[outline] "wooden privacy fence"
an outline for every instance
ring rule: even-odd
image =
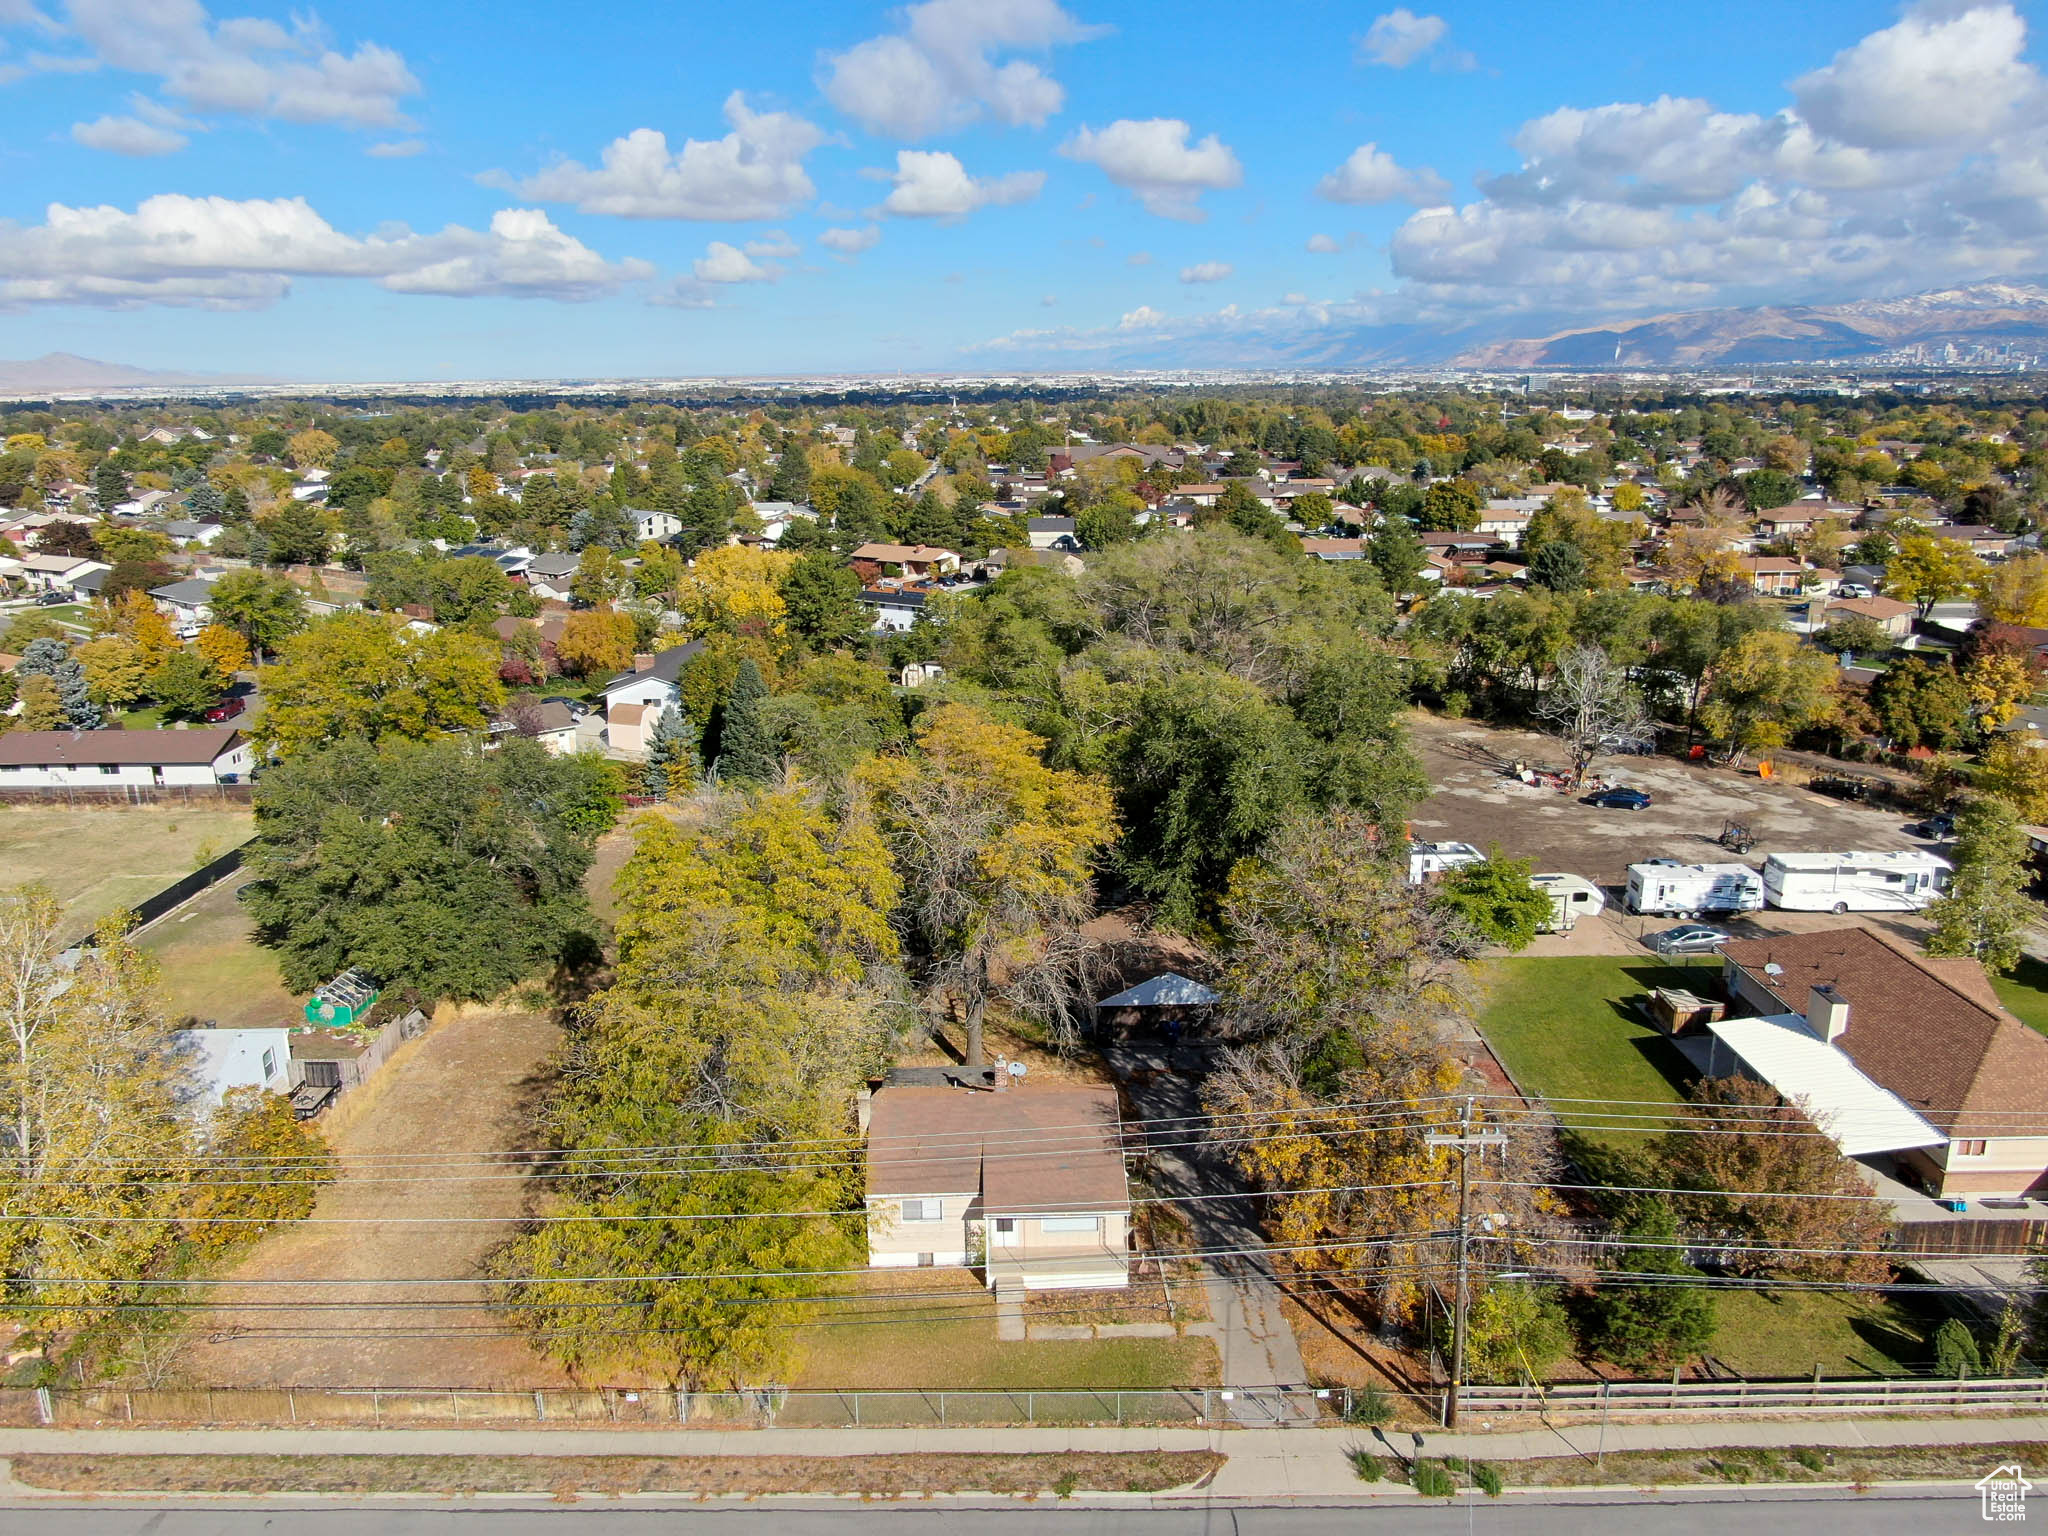
[[[1970,1410],[1974,1411],[2048,1410],[2048,1377],[1979,1379],[1881,1378],[1826,1380],[1817,1375],[1804,1381],[1626,1381],[1582,1382],[1541,1386],[1469,1386],[1459,1395],[1463,1413],[1543,1413],[1552,1417],[1692,1413],[1750,1416],[1780,1413],[1875,1414]]]

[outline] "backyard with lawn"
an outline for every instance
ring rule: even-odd
[[[1486,965],[1479,1029],[1522,1092],[1557,1102],[1561,1110],[1576,1108],[1561,1101],[1599,1100],[1632,1106],[1679,1103],[1692,1070],[1682,1056],[1633,1004],[1656,986],[1714,992],[1720,971],[1718,960],[1668,960],[1646,955],[1642,957],[1499,958]]]
[[[2025,954],[2011,974],[1992,978],[1994,988],[2003,1005],[2025,1024],[2039,1032],[2048,1034],[2048,963]]]
[[[276,954],[256,942],[249,916],[237,898],[243,879],[238,875],[220,883],[141,934],[138,945],[159,962],[165,1013],[173,1022],[189,1018],[211,1020],[223,1027],[277,1026],[298,1021],[306,998],[287,991],[280,980]]]

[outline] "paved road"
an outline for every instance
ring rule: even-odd
[[[1051,1508],[1018,1509],[843,1506],[831,1509],[567,1507],[517,1510],[479,1505],[461,1510],[376,1507],[152,1508],[145,1506],[0,1509],[0,1536],[342,1536],[534,1536],[538,1533],[589,1532],[599,1536],[663,1536],[700,1531],[725,1536],[1037,1536],[1046,1531],[1072,1536],[1372,1536],[1451,1536],[1455,1533],[1527,1533],[1531,1536],[1728,1536],[1731,1527],[1814,1536],[1924,1536],[1983,1528],[1976,1496],[1967,1490],[1869,1494],[1753,1491],[1573,1499],[1541,1504],[1522,1498],[1422,1506],[1405,1499],[1374,1507],[1300,1505],[1162,1510]]]

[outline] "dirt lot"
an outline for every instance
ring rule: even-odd
[[[1437,790],[1417,811],[1411,824],[1417,838],[1500,845],[1508,854],[1534,859],[1536,870],[1578,873],[1609,888],[1610,910],[1598,921],[1582,921],[1573,933],[1539,938],[1530,955],[1624,953],[1639,949],[1640,935],[1676,922],[1669,917],[1633,917],[1619,911],[1619,892],[1628,864],[1657,856],[1707,862],[1735,859],[1715,843],[1726,820],[1744,821],[1758,838],[1751,865],[1773,850],[1882,850],[1932,847],[1906,834],[1907,815],[1842,802],[1790,784],[1761,780],[1756,774],[1657,757],[1603,759],[1596,772],[1652,794],[1653,806],[1638,812],[1594,808],[1556,790],[1527,786],[1501,772],[1502,765],[1520,758],[1534,764],[1559,762],[1558,743],[1541,735],[1413,712],[1408,718],[1414,746]],[[1770,912],[1757,913],[1727,925],[1737,934],[1808,931],[1864,922],[1918,938],[1927,925],[1916,917]]]
[[[35,805],[0,808],[0,884],[40,882],[50,887],[63,904],[67,927],[83,931],[112,910],[135,903],[251,837],[253,816],[245,806],[217,809],[182,806],[98,808]]]
[[[468,1276],[489,1250],[509,1236],[523,1205],[524,1184],[516,1178],[463,1175],[432,1164],[521,1146],[531,1099],[561,1032],[548,1015],[470,1010],[453,1016],[395,1054],[375,1079],[337,1106],[329,1133],[341,1165],[341,1179],[323,1193],[311,1221],[282,1229],[251,1250],[213,1297],[221,1302],[284,1304],[280,1311],[202,1313],[202,1336],[180,1363],[185,1378],[217,1386],[364,1385],[475,1387],[567,1386],[569,1379],[514,1338],[493,1336],[503,1323],[480,1305],[480,1287],[392,1287],[371,1280]],[[332,1286],[276,1288],[234,1281],[333,1278]],[[411,1311],[404,1303],[431,1299],[462,1303],[456,1308]],[[421,1218],[493,1218],[484,1222],[412,1224]],[[420,1336],[478,1329],[476,1337]],[[402,1181],[390,1164],[402,1164],[414,1181]]]

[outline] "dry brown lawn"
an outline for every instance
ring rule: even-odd
[[[484,1306],[482,1285],[406,1286],[379,1282],[473,1276],[488,1252],[511,1235],[524,1206],[526,1183],[506,1170],[463,1166],[460,1160],[524,1147],[531,1108],[561,1034],[551,1016],[470,1008],[455,1013],[394,1055],[374,1079],[338,1105],[327,1128],[340,1164],[340,1179],[322,1193],[311,1220],[277,1230],[235,1265],[211,1298],[226,1304],[261,1304],[276,1310],[200,1312],[200,1335],[179,1365],[191,1382],[222,1387],[348,1386],[541,1387],[570,1385],[564,1373],[505,1332],[502,1320]],[[332,1281],[315,1287],[263,1285],[262,1280]],[[420,1218],[487,1218],[415,1225]],[[430,1299],[455,1305],[428,1310],[413,1305]],[[323,1225],[320,1218],[345,1218],[348,1224]]]
[[[48,886],[63,904],[68,939],[89,929],[98,919],[119,908],[132,905],[250,838],[254,814],[246,807],[165,806],[104,808],[35,805],[0,807],[0,884],[39,882]]]

